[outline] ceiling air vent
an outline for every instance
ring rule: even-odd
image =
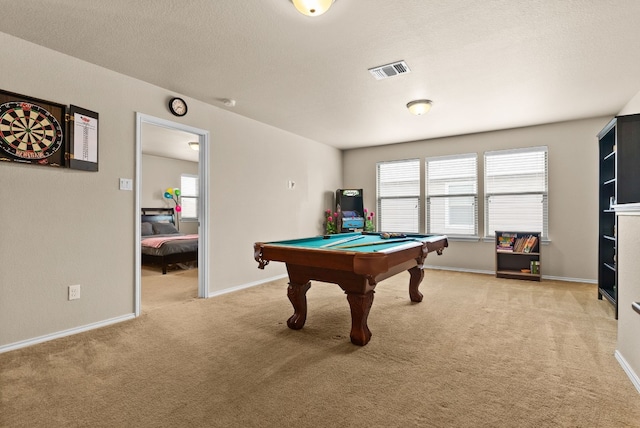
[[[396,76],[402,74],[409,73],[410,70],[407,64],[403,61],[400,61],[393,63],[376,67],[369,69],[369,72],[378,80]]]

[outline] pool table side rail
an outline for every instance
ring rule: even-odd
[[[259,264],[258,268],[263,269],[271,261],[278,261],[293,265],[310,266],[327,269],[353,272],[357,274],[376,276],[389,271],[390,266],[395,266],[406,260],[415,260],[421,264],[429,253],[434,251],[441,255],[444,248],[448,247],[448,241],[445,235],[438,235],[423,241],[416,241],[404,242],[394,248],[383,251],[365,253],[361,252],[326,248],[306,248],[298,246],[290,246],[258,242],[254,246],[254,258]]]
[[[355,271],[354,259],[361,259],[359,272],[363,267],[363,264],[367,266],[376,265],[378,269],[388,269],[387,254],[381,253],[366,253],[350,251],[313,248],[302,248],[298,246],[284,246],[261,243],[256,243],[254,247],[254,258],[259,264],[259,268],[262,269],[271,261],[275,261],[284,262],[288,264],[310,266],[334,270],[349,271]],[[420,244],[416,243],[416,247]]]

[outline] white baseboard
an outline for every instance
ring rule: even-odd
[[[424,268],[427,269],[441,270],[462,272],[484,274],[495,275],[495,271],[480,270],[460,268],[440,266],[425,265]],[[543,275],[542,279],[554,280],[572,282],[577,282],[597,284],[597,280],[593,279],[574,278],[568,277],[564,277]]]
[[[640,393],[640,379],[617,349],[614,355],[638,392]]]
[[[209,298],[218,296],[245,289],[249,288],[269,282],[285,278],[289,275],[283,274],[277,276],[268,278],[253,282],[244,284],[234,287],[228,288],[210,293],[208,295]]]
[[[125,321],[135,318],[135,315],[132,313],[121,316],[82,326],[69,329],[18,342],[13,343],[6,345],[0,346],[0,353],[8,352],[40,343],[68,336],[99,328]]]
[[[544,275],[543,274],[542,279],[554,280],[572,282],[577,282],[586,283],[597,284],[597,280],[596,279],[592,279],[574,278],[568,277],[548,276]]]
[[[449,271],[472,273],[482,274],[495,275],[495,271],[491,271],[471,269],[451,267],[442,266],[424,265],[424,269],[442,270]]]

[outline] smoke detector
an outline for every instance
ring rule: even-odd
[[[369,72],[378,80],[386,79],[387,78],[396,76],[401,74],[405,74],[410,72],[409,68],[405,61],[396,62],[380,66],[369,69]]]

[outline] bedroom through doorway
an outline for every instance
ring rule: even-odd
[[[202,172],[208,170],[201,162],[208,140],[208,132],[139,114],[137,138],[138,153],[136,169],[136,190],[137,194],[136,213],[138,234],[136,240],[136,315],[169,305],[200,297],[206,297],[206,287],[202,264],[204,247],[202,238],[205,207],[203,195]]]

